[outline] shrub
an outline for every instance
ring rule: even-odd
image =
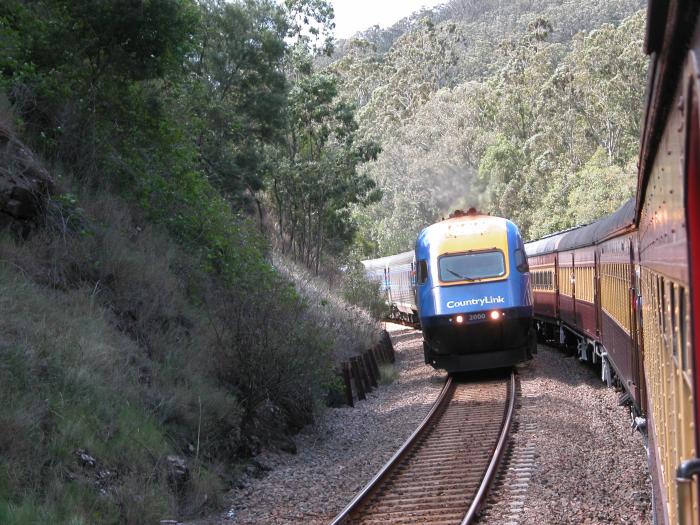
[[[293,282],[297,291],[301,296],[308,311],[308,315],[313,322],[332,342],[334,361],[338,363],[371,347],[375,340],[378,328],[377,320],[364,309],[348,302],[342,296],[343,289],[342,282],[334,284],[330,278],[324,278],[313,273],[304,266],[293,262],[288,258],[276,253],[274,261],[275,267],[287,278]]]
[[[380,283],[367,279],[364,267],[359,261],[353,261],[345,270],[342,289],[344,298],[350,303],[361,307],[367,310],[374,319],[380,320],[384,318],[388,315],[389,311],[387,303],[380,290]]]

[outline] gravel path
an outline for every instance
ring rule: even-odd
[[[541,346],[534,360],[520,367],[521,404],[516,413],[516,427],[512,459],[497,486],[495,496],[500,500],[486,508],[480,524],[547,524],[650,523],[650,486],[641,435],[632,431],[626,409],[617,406],[617,393],[602,384],[593,370],[553,349]],[[244,476],[238,489],[230,494],[229,511],[222,516],[200,521],[196,525],[271,524],[327,524],[371,478],[413,431],[429,409],[443,385],[445,374],[424,365],[420,333],[397,325],[389,325],[397,356],[396,366],[400,374],[397,380],[376,390],[354,408],[329,409],[316,426],[308,428],[295,438],[298,455],[265,451],[255,459],[268,471],[260,480],[252,475]]]

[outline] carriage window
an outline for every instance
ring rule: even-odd
[[[503,253],[499,250],[489,250],[491,251],[473,252],[451,255],[443,255],[438,259],[440,281],[445,282],[469,281],[479,279],[499,277],[505,275],[505,259]]]
[[[686,288],[679,286],[679,314],[678,318],[679,324],[680,351],[681,359],[681,365],[684,372],[689,373],[691,372],[691,361],[688,346],[688,330],[687,307],[687,297]]]
[[[529,265],[526,257],[525,252],[524,246],[522,242],[522,239],[518,239],[518,246],[514,253],[515,262],[517,270],[522,273],[525,273],[529,271]]]
[[[669,311],[670,317],[669,321],[670,341],[674,361],[678,364],[678,313],[676,309],[677,299],[676,301],[677,285],[672,282],[669,285],[669,294],[670,306]]]
[[[427,260],[419,260],[417,267],[417,281],[419,285],[424,284],[427,280],[428,275],[427,268]]]

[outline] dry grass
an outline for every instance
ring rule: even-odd
[[[293,282],[298,292],[305,300],[317,325],[323,328],[332,340],[335,361],[340,362],[369,348],[376,342],[379,327],[379,323],[371,316],[369,312],[346,301],[342,296],[342,288],[340,284],[332,285],[329,281],[315,275],[303,266],[295,263],[277,254],[274,261],[275,267]]]
[[[137,522],[119,511],[119,501],[135,486],[159,494],[159,507],[147,504],[130,508],[144,515],[138,520],[155,520],[168,510],[168,487],[158,463],[173,449],[155,418],[141,403],[142,390],[137,373],[143,360],[136,345],[109,324],[102,309],[94,305],[88,289],[79,288],[66,293],[49,290],[36,284],[5,262],[0,267],[0,286],[4,290],[0,300],[0,333],[4,334],[0,347],[0,396],[5,401],[0,407],[0,500],[14,504],[4,504],[5,523],[23,523],[27,516],[50,515],[49,522],[91,520],[93,505],[104,518],[104,523]],[[80,449],[89,451],[99,463],[87,469],[75,455]],[[105,497],[97,498],[100,487],[106,491]]]
[[[379,364],[380,380],[380,384],[389,384],[394,382],[399,376],[399,372],[395,365],[390,363]]]

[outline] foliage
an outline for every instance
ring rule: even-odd
[[[283,254],[288,253],[318,273],[325,252],[338,256],[353,240],[355,228],[349,209],[351,205],[365,206],[378,200],[381,194],[374,189],[375,183],[367,176],[357,171],[357,166],[376,158],[378,147],[373,143],[357,143],[355,136],[357,126],[351,105],[337,99],[336,81],[331,75],[320,73],[300,74],[290,93],[287,118],[289,125],[284,147],[278,150],[269,170],[270,202],[275,215],[279,247]]]
[[[270,263],[270,245],[251,218],[251,204],[258,204],[261,218],[275,181],[309,212],[305,242],[294,249],[307,254],[313,237],[321,240],[306,262],[318,270],[325,251],[340,255],[353,240],[355,225],[348,206],[376,200],[372,181],[355,168],[376,155],[375,145],[357,142],[353,106],[337,99],[334,77],[313,71],[313,54],[331,52],[332,7],[324,0],[236,0],[159,0],[101,3],[88,0],[10,0],[0,5],[0,98],[9,102],[12,119],[24,143],[41,154],[65,192],[50,196],[41,230],[24,243],[0,234],[0,284],[3,289],[0,347],[0,395],[12,401],[0,410],[0,522],[149,523],[165,517],[195,516],[213,510],[232,481],[231,465],[288,436],[313,419],[328,390],[334,388],[332,346],[364,346],[375,324],[365,318],[353,329],[331,331],[323,306],[301,295]],[[186,459],[189,475],[184,483],[175,483],[166,465],[173,454]],[[81,465],[78,450],[86,450],[99,463],[97,468]],[[276,209],[301,218],[286,200]]]
[[[197,36],[197,45],[186,64],[190,80],[184,84],[178,106],[189,117],[186,122],[188,135],[193,138],[196,145],[200,168],[216,186],[235,199],[249,198],[263,187],[259,172],[262,161],[263,145],[273,139],[283,126],[282,115],[286,102],[286,81],[280,67],[286,49],[284,39],[288,31],[288,21],[282,8],[271,0],[228,2],[221,0],[202,1],[203,23]]]
[[[341,95],[361,105],[359,136],[378,137],[383,151],[363,168],[385,195],[380,204],[353,210],[359,228],[355,243],[365,256],[388,255],[411,249],[418,231],[456,208],[475,206],[481,211],[512,218],[530,238],[593,219],[592,189],[610,184],[608,193],[599,192],[613,210],[632,194],[633,161],[637,154],[646,63],[642,50],[644,12],[632,13],[636,2],[612,2],[595,14],[597,1],[584,2],[576,13],[564,12],[557,2],[501,4],[454,1],[430,13],[430,22],[413,21],[387,52],[368,40],[343,45],[344,55],[328,67],[339,77]],[[425,36],[430,31],[441,36],[444,45],[431,62],[438,70],[431,73],[417,65],[405,70],[396,66],[432,48]],[[385,109],[409,99],[415,101],[410,110],[387,119]],[[497,35],[509,34],[484,54],[482,44]],[[477,56],[482,69],[469,66]],[[359,71],[372,80],[357,80]],[[597,217],[609,209],[598,208]],[[456,67],[450,59],[454,55],[458,60]]]
[[[374,319],[380,320],[385,319],[389,312],[385,298],[381,292],[379,283],[368,280],[363,265],[358,261],[353,261],[345,270],[343,282],[343,297],[351,304],[356,305],[368,311]]]
[[[35,433],[11,445],[10,467],[23,476],[8,476],[7,492],[0,491],[1,501],[50,513],[53,522],[66,522],[72,514],[62,514],[66,491],[75,490],[74,513],[87,521],[145,523],[165,515],[184,516],[202,513],[217,505],[226,486],[217,473],[221,464],[239,461],[266,443],[283,441],[285,435],[313,418],[332,383],[331,342],[317,319],[316,307],[303,301],[286,280],[268,269],[266,274],[250,267],[238,275],[235,286],[202,265],[196,253],[186,254],[162,230],[146,223],[144,213],[105,193],[75,193],[75,199],[86,204],[82,213],[92,226],[90,236],[64,229],[60,235],[48,228],[21,245],[8,238],[0,238],[0,276],[4,291],[0,368],[17,377],[47,377],[40,385],[30,382],[23,389],[3,379],[3,396],[24,396],[0,413],[8,430],[27,420]],[[118,480],[105,480],[110,497],[97,508],[92,503],[102,485],[90,483],[83,474],[74,451],[84,448],[105,468],[119,472]],[[171,453],[186,458],[192,476],[182,490],[171,487],[164,464]],[[68,428],[34,425],[34,408],[54,397],[62,403],[56,419]],[[31,447],[31,454],[16,449],[23,443],[48,443],[62,439],[60,456],[55,448]],[[248,260],[262,264],[254,249],[239,244],[237,262]],[[69,478],[50,490],[46,489],[66,468],[82,472],[78,479]],[[31,357],[8,369],[14,359],[8,350]],[[148,495],[153,488],[153,496],[137,505],[129,499]]]

